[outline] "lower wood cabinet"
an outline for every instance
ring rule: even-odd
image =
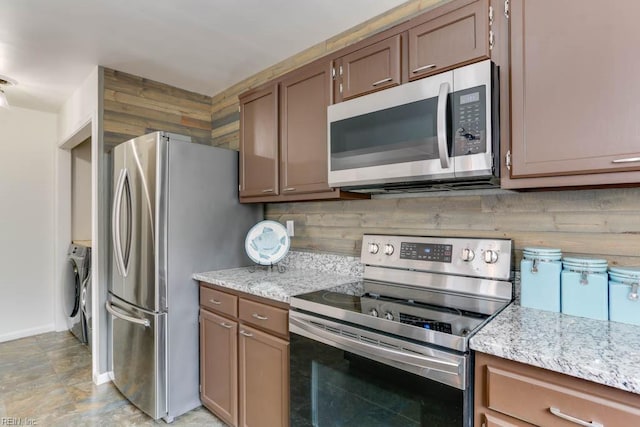
[[[572,426],[581,425],[590,426],[623,427],[640,425],[640,396],[632,393],[543,369],[477,352],[475,374],[475,427],[506,426]]]
[[[240,425],[244,427],[257,426],[283,426],[288,425],[289,413],[289,342],[242,324],[240,328],[239,353],[240,375],[240,398],[241,402]]]
[[[289,427],[289,366],[288,311],[285,304],[276,302],[272,305],[262,300],[258,300],[246,295],[238,295],[201,284],[200,338],[201,402],[210,410],[226,423],[234,427]]]
[[[238,424],[238,323],[217,315],[204,309],[200,309],[200,340],[201,352],[200,363],[201,385],[201,400],[204,406],[215,412],[218,417],[227,423],[234,426]]]

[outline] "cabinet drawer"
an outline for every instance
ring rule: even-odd
[[[233,317],[237,317],[238,310],[237,307],[237,297],[233,295],[203,286],[200,287],[200,302],[201,306]]]
[[[487,407],[494,410],[536,425],[545,426],[576,426],[579,419],[587,423],[592,422],[607,426],[623,426],[640,425],[640,409],[592,394],[586,389],[579,390],[542,379],[520,374],[496,367],[488,366],[486,374],[487,386]]]
[[[288,335],[288,311],[260,303],[244,299],[240,299],[239,304],[239,318],[245,322],[254,325],[281,335]]]

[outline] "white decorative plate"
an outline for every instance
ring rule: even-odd
[[[288,252],[290,245],[290,239],[284,226],[276,221],[266,220],[258,223],[251,228],[247,234],[245,241],[245,249],[247,254],[252,261],[261,265],[271,265],[280,261]]]

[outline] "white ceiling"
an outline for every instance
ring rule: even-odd
[[[144,77],[203,94],[212,95],[292,55],[400,4],[407,0],[50,0],[0,0],[0,74],[18,80],[18,85],[4,90],[11,105],[55,112],[88,75],[93,67],[100,65]]]

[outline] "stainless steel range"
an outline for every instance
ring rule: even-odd
[[[473,368],[469,348],[469,337],[512,301],[512,241],[504,239],[452,238],[378,235],[363,235],[361,262],[365,264],[363,280],[291,298],[290,322],[291,346],[291,426],[297,426],[472,426]]]

